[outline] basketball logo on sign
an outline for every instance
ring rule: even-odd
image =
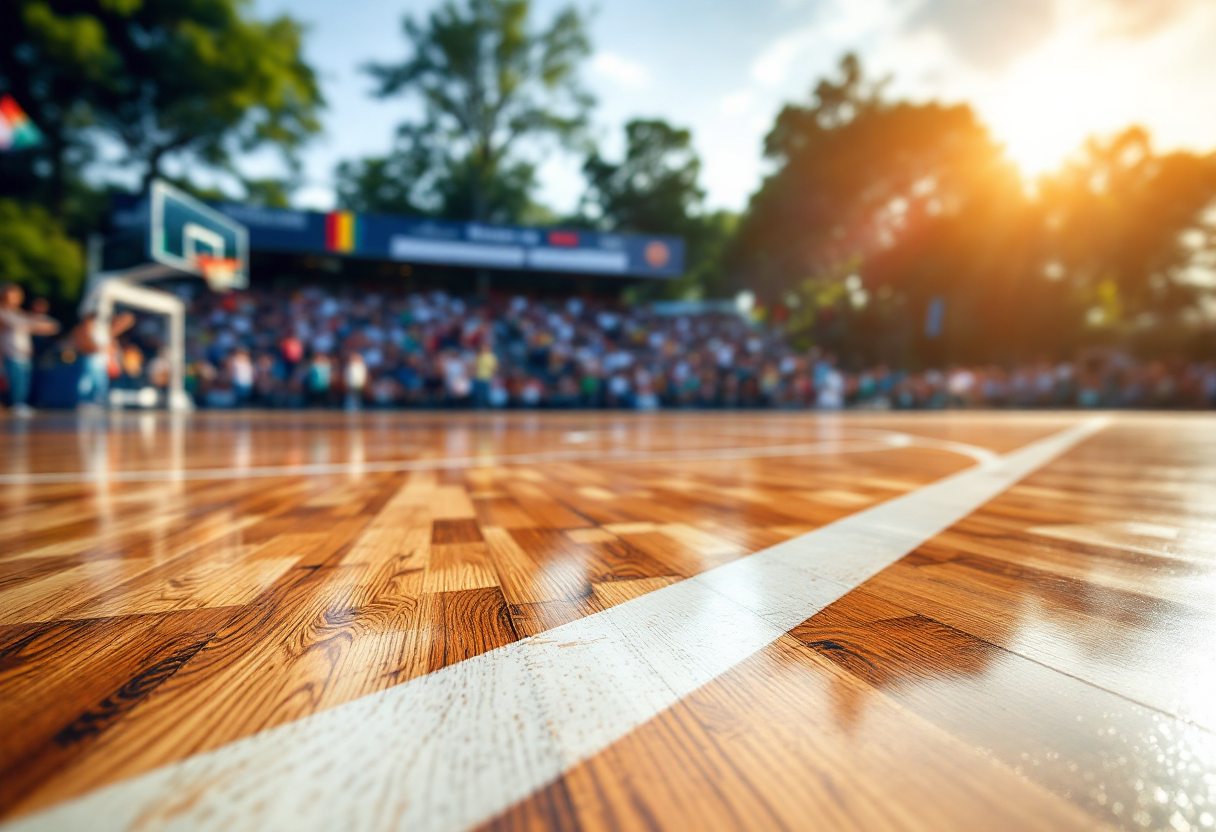
[[[668,246],[664,242],[658,241],[652,241],[645,247],[644,256],[647,264],[654,268],[660,268],[666,265],[670,258],[670,254]]]

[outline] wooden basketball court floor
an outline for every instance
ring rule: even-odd
[[[269,414],[125,415],[79,422],[73,415],[0,422],[0,830],[156,830],[1213,829],[1216,807],[1216,418],[1201,415],[982,414]]]

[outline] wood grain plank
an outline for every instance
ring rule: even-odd
[[[432,629],[429,669],[433,671],[513,642],[518,638],[505,600],[500,589],[496,586],[490,587],[436,593],[429,598]]]
[[[988,829],[1093,829],[1093,821],[1077,809],[979,755],[975,750],[891,702],[877,699],[867,707],[866,719],[850,724],[835,719],[833,701],[845,693],[865,696],[865,687],[793,639],[784,638],[600,754],[570,770],[563,777],[581,829],[866,829],[973,829],[978,817]],[[484,828],[495,829],[501,820],[524,826],[542,824],[553,796],[545,795],[534,806],[529,799]]]
[[[884,600],[863,589],[850,594],[789,633],[806,646],[911,711],[1093,816],[1116,827],[1168,828],[1175,814],[1188,825],[1201,826],[1202,807],[1216,796],[1216,787],[1204,789],[1187,773],[1196,760],[1205,768],[1216,766],[1216,735],[1163,715]],[[844,724],[864,719],[870,696],[841,696],[837,699],[836,716]],[[1156,794],[1188,795],[1185,805],[1155,799]],[[1112,760],[1122,760],[1124,775],[1111,767]],[[1195,796],[1204,802],[1198,807],[1190,802]]]
[[[98,738],[167,681],[204,646],[236,611],[230,609],[210,610],[0,628],[0,723],[5,726],[0,735],[0,811],[7,812],[19,804],[38,784],[89,749]],[[69,666],[58,659],[68,649],[74,657]],[[38,708],[29,708],[29,702],[39,702]]]
[[[432,545],[425,572],[424,591],[430,593],[452,592],[499,586],[499,579],[494,569],[485,543],[474,542],[439,545]]]
[[[0,692],[0,818],[15,816],[347,702],[645,595],[974,465],[968,456],[922,446],[847,454],[693,460],[686,451],[793,444],[881,429],[1009,451],[1077,422],[1067,414],[637,414],[196,414],[186,421],[132,421],[122,414],[77,435],[75,423],[34,420],[22,432],[0,430],[0,474],[181,468],[175,482],[0,482],[0,623]],[[1059,828],[1101,823],[1124,828],[1204,828],[1200,815],[1216,804],[1210,680],[1215,679],[1216,602],[1216,435],[1211,417],[1121,416],[1112,428],[987,505],[762,653],[497,819],[504,828]],[[495,455],[493,466],[367,472],[366,463],[435,460],[445,455]],[[575,448],[639,456],[516,465],[509,456]],[[313,477],[287,470],[319,459],[348,469]],[[191,471],[232,467],[233,477],[192,480]],[[244,478],[249,466],[287,466],[275,477]],[[569,431],[593,437],[577,447],[566,441]]]

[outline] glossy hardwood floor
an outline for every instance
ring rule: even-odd
[[[31,829],[64,828],[70,807],[93,813],[90,828],[236,828],[224,805],[249,828],[327,828],[300,820],[315,782],[362,801],[358,781],[337,772],[389,766],[462,736],[468,760],[536,771],[470,811],[444,814],[444,779],[418,785],[388,776],[366,804],[425,803],[421,826],[404,809],[338,817],[341,828],[650,829],[1216,829],[1216,417],[1122,413],[1100,424],[1086,414],[408,414],[266,413],[0,419],[0,822]],[[697,586],[742,586],[764,551],[791,569],[807,558],[833,588],[794,619],[802,584],[758,579],[732,596],[760,618],[706,602],[683,619]],[[489,680],[517,654],[530,673],[511,735],[480,729],[476,709],[503,707]],[[641,679],[621,701],[598,692],[594,671],[621,642],[665,681],[652,696]],[[386,718],[386,708],[425,710],[435,698],[445,710],[434,732]],[[1057,442],[997,487],[974,473]],[[775,628],[744,647],[730,647],[736,616]],[[591,670],[561,674],[565,646],[590,649]],[[974,482],[977,496],[939,529],[923,519],[951,500],[963,507]],[[883,541],[897,555],[841,571]],[[234,792],[221,782],[228,767],[258,774]],[[452,680],[467,697],[487,696],[481,705],[452,705]],[[249,762],[307,755],[279,771]],[[140,804],[131,820],[103,807]]]

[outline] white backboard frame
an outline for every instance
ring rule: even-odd
[[[153,260],[184,273],[202,277],[202,270],[194,258],[199,254],[211,254],[215,256],[235,259],[238,263],[236,289],[247,288],[249,252],[248,231],[244,225],[161,180],[154,180],[150,189],[149,254]],[[191,209],[232,234],[236,240],[236,252],[225,251],[223,236],[196,223],[187,222],[183,227],[182,256],[165,250],[164,214],[166,201],[170,199],[187,204]],[[210,250],[200,252],[200,244]]]

